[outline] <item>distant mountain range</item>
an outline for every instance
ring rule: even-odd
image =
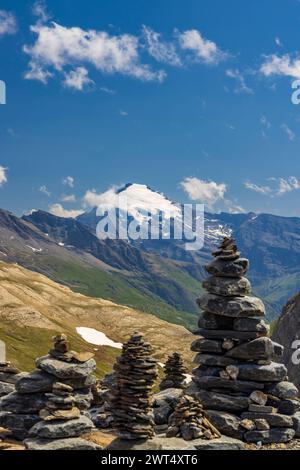
[[[211,257],[210,253],[225,235],[233,235],[243,255],[251,260],[248,276],[252,283],[255,294],[263,298],[266,304],[268,320],[277,318],[283,306],[289,298],[300,290],[300,218],[283,217],[266,214],[211,214],[205,213],[205,245],[201,251],[186,251],[182,240],[99,240],[96,235],[96,226],[99,220],[95,208],[75,219],[58,217],[43,211],[34,211],[20,218],[4,210],[0,210],[0,260],[16,263],[44,274],[54,280],[67,285],[76,291],[92,296],[101,297],[151,313],[170,322],[182,324],[191,328],[195,326],[198,312],[195,302],[196,298],[201,292],[201,280],[206,275],[203,266]],[[132,219],[147,209],[147,203],[156,205],[165,212],[181,206],[143,185],[132,184],[123,188],[123,192],[128,195]]]

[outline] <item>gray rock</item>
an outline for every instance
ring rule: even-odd
[[[277,383],[267,388],[267,392],[274,396],[278,397],[282,399],[292,399],[298,397],[299,393],[298,389],[297,388],[293,383],[287,381],[284,381]]]
[[[86,432],[88,432],[94,427],[92,421],[88,417],[84,416],[80,416],[80,417],[72,420],[64,421],[50,421],[52,422],[41,421],[34,425],[31,429],[29,435],[32,437],[36,437],[46,439],[60,439],[73,437],[77,437]]]
[[[241,278],[236,278],[214,277],[213,276],[204,280],[202,284],[203,288],[207,290],[210,293],[226,296],[240,296],[247,295],[251,293],[251,285],[248,279],[243,277]]]
[[[249,405],[249,398],[242,396],[233,396],[221,393],[211,391],[201,390],[197,390],[193,390],[188,393],[201,401],[205,409],[209,409],[213,410],[235,412],[242,412],[247,410]]]
[[[242,258],[240,258],[234,261],[228,261],[224,260],[216,259],[209,264],[205,266],[206,271],[210,274],[214,276],[240,278],[244,276],[249,266],[249,260]]]
[[[284,379],[287,373],[286,367],[282,364],[272,362],[266,365],[250,364],[241,364],[237,366],[239,370],[238,379],[242,380],[246,380],[262,382],[273,382],[280,381]]]
[[[245,440],[252,443],[262,442],[262,444],[279,443],[284,443],[288,442],[293,439],[295,433],[294,429],[288,428],[273,428],[269,430],[261,431],[255,430],[246,432],[244,436]]]
[[[293,424],[293,428],[295,431],[295,437],[298,438],[300,437],[300,412],[296,412],[291,418]]]
[[[173,413],[174,409],[169,405],[166,403],[160,407],[154,408],[154,418],[155,424],[160,425],[169,423],[168,422],[169,416]]]
[[[89,409],[93,400],[93,396],[90,390],[82,389],[83,390],[78,390],[73,392],[72,395],[74,396],[75,400],[75,406],[76,406],[81,410]]]
[[[201,364],[209,366],[220,366],[235,365],[238,363],[235,359],[224,356],[219,355],[205,354],[198,353],[195,357],[193,361],[196,364]]]
[[[285,399],[287,400],[283,400],[279,403],[278,412],[284,414],[289,415],[293,415],[298,411],[300,407],[300,403],[299,400],[291,399]]]
[[[118,438],[111,442],[105,449],[113,451],[116,450],[125,451],[130,450],[135,451],[146,450],[150,451],[163,450],[188,450],[192,449],[195,450],[195,448],[189,443],[180,438],[169,438],[157,436],[152,439],[144,440],[127,440]]]
[[[227,436],[242,440],[244,432],[240,425],[240,418],[232,414],[226,412],[213,410],[206,410],[210,421],[221,433]]]
[[[208,376],[215,377],[219,377],[222,370],[225,370],[221,367],[211,367],[203,365],[199,365],[201,366],[195,368],[192,370],[192,374],[197,377],[203,377]]]
[[[37,423],[41,419],[35,414],[19,414],[8,412],[0,412],[0,427],[8,429],[12,431],[12,437],[18,440],[22,440],[26,438],[31,427]]]
[[[82,363],[68,362],[64,362],[53,358],[49,355],[36,359],[36,365],[38,369],[40,369],[61,379],[86,378],[90,373],[91,375],[96,368],[96,363],[94,359],[91,359],[86,362]]]
[[[253,360],[268,359],[272,356],[274,352],[274,348],[273,343],[271,339],[267,337],[261,337],[248,342],[238,346],[232,349],[226,353],[226,356],[243,360]]]
[[[199,439],[192,441],[192,446],[189,450],[196,448],[196,450],[209,450],[213,451],[222,450],[245,450],[245,444],[241,441],[237,439],[226,436],[222,436],[221,438],[209,440]]]
[[[35,393],[48,392],[52,391],[53,383],[57,380],[54,376],[38,370],[37,370],[30,373],[23,377],[17,382],[16,387],[17,392],[22,393]]]
[[[223,330],[228,330],[233,329],[233,320],[232,318],[219,315],[215,315],[211,313],[207,312],[203,312],[201,316],[199,317],[198,324],[199,328]]]
[[[17,392],[13,392],[5,396],[0,399],[0,409],[4,411],[10,411],[14,413],[21,414],[34,414],[39,412],[45,406],[47,399],[43,394],[18,394]]]
[[[9,373],[0,372],[0,382],[4,382],[12,384],[16,384],[19,379],[27,375],[27,373],[26,372],[22,372],[17,374],[13,374]]]
[[[271,427],[291,427],[293,426],[293,422],[292,417],[284,415],[277,413],[266,413],[248,412],[244,412],[241,416],[242,419],[256,420],[257,419],[264,419],[268,422]]]
[[[229,339],[240,341],[246,341],[255,339],[264,335],[260,332],[246,332],[231,330],[212,330],[201,328],[193,332],[196,334],[204,337],[208,339],[222,339],[220,340]]]
[[[240,317],[263,316],[265,315],[265,308],[263,302],[259,299],[255,297],[250,296],[240,297],[230,297],[229,299],[219,296],[212,294],[205,294],[197,300],[199,307],[208,312],[218,315],[222,315],[234,318]]]
[[[222,341],[220,340],[211,340],[203,338],[199,338],[194,341],[191,346],[191,350],[197,352],[219,353],[222,353],[223,349],[222,348]]]
[[[50,451],[67,450],[76,450],[80,451],[91,450],[102,450],[102,447],[90,441],[85,440],[80,438],[71,438],[55,440],[40,439],[36,439],[28,438],[24,442],[26,449],[39,451],[40,450]]]
[[[2,382],[0,382],[0,397],[7,395],[12,392],[15,391],[15,386],[13,384]]]
[[[171,388],[170,389],[166,389],[155,394],[154,397],[154,405],[155,407],[164,406],[165,403],[169,404],[174,409],[179,401],[179,400],[183,393],[182,389]]]
[[[233,325],[233,329],[239,331],[247,331],[245,332],[253,331],[260,332],[266,334],[268,334],[269,330],[269,326],[264,320],[255,318],[235,318],[234,321]]]
[[[194,377],[193,379],[198,386],[203,389],[226,389],[235,392],[247,393],[247,392],[251,393],[252,391],[264,388],[264,385],[260,383],[254,382],[224,379],[220,377],[213,377],[206,376],[202,377]]]

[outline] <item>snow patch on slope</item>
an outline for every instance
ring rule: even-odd
[[[104,333],[92,328],[82,327],[77,327],[76,330],[79,335],[87,342],[98,346],[109,346],[118,349],[122,349],[122,343],[117,343],[107,337]]]

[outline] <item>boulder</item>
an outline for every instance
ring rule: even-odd
[[[96,368],[96,363],[94,359],[91,359],[86,362],[82,363],[70,362],[65,362],[55,359],[49,355],[37,359],[36,364],[37,368],[42,370],[59,378],[64,380],[69,379],[85,378],[91,374]]]
[[[224,379],[220,377],[213,377],[205,376],[203,377],[194,377],[195,383],[202,389],[226,389],[235,392],[248,393],[258,389],[263,389],[265,385],[255,382],[232,380]]]
[[[19,414],[8,412],[0,412],[0,426],[12,431],[12,437],[18,440],[22,440],[26,438],[31,427],[36,424],[39,420],[38,415],[34,414]]]
[[[98,445],[93,442],[89,441],[79,438],[69,438],[57,440],[37,439],[28,438],[24,442],[26,449],[39,451],[42,450],[48,451],[69,450],[76,450],[80,451],[91,450],[102,450],[102,447]]]
[[[2,382],[0,382],[0,397],[7,395],[12,392],[15,391],[15,386],[13,384]]]
[[[271,382],[282,381],[286,376],[287,372],[286,367],[282,364],[272,362],[266,365],[252,364],[241,364],[237,365],[239,371],[238,378],[241,380],[246,380],[262,382]]]
[[[90,431],[94,428],[92,421],[88,417],[84,416],[80,416],[79,418],[71,420],[63,421],[53,421],[49,422],[45,421],[41,421],[34,425],[31,429],[29,433],[30,437],[36,437],[46,439],[61,439],[80,436],[82,434]]]
[[[233,319],[229,317],[226,317],[221,315],[217,315],[207,312],[203,312],[199,318],[198,320],[198,324],[199,328],[210,329],[216,329],[220,330],[227,329],[233,329]]]
[[[259,299],[255,297],[250,296],[240,297],[232,297],[228,298],[207,293],[209,294],[205,294],[197,300],[199,307],[204,310],[217,315],[222,315],[227,316],[232,318],[243,317],[248,317],[265,316],[265,308],[263,302]]]
[[[56,380],[54,376],[38,370],[36,370],[27,374],[19,380],[16,384],[16,391],[19,393],[26,393],[24,394],[32,393],[51,392],[53,384]]]
[[[230,350],[226,354],[226,356],[238,359],[245,360],[252,360],[269,359],[273,355],[274,351],[273,343],[271,339],[267,337],[261,337],[248,342],[238,346]]]
[[[240,418],[232,414],[226,412],[213,410],[206,410],[210,421],[221,433],[227,436],[242,440],[244,432],[240,425]]]
[[[299,400],[293,399],[285,399],[280,402],[278,408],[278,412],[287,415],[293,415],[298,411],[300,407],[300,403]]]
[[[203,288],[209,292],[217,295],[230,296],[240,296],[247,295],[251,293],[251,285],[247,278],[242,277],[240,278],[213,277],[213,276],[204,280],[202,284]]]
[[[17,392],[13,392],[5,396],[0,399],[0,409],[4,411],[9,411],[18,414],[35,414],[39,412],[45,406],[47,399],[43,394],[18,394]]]
[[[214,276],[240,278],[244,276],[249,266],[249,260],[242,258],[240,258],[234,261],[229,261],[218,259],[216,259],[209,264],[205,266],[206,271],[210,274]]]
[[[248,331],[262,332],[260,333],[268,334],[269,330],[270,329],[268,324],[262,319],[252,318],[236,318],[235,320],[234,318],[233,328],[234,330],[241,331],[250,332]]]
[[[297,388],[293,383],[287,381],[283,381],[272,385],[273,386],[267,388],[267,392],[272,395],[284,400],[285,399],[292,399],[298,397],[299,393],[298,389]]]
[[[194,446],[187,450],[193,450],[194,447],[197,451],[203,450],[209,450],[213,451],[222,450],[245,450],[245,444],[240,440],[226,436],[222,436],[221,438],[211,440],[199,439],[192,441],[192,446]]]
[[[229,357],[218,355],[208,354],[204,354],[198,353],[195,357],[193,361],[196,364],[200,364],[210,366],[218,366],[225,367],[225,366],[238,364],[238,362],[234,359]]]
[[[207,409],[223,411],[235,412],[239,413],[247,410],[249,405],[249,399],[244,396],[233,396],[221,393],[210,391],[202,390],[198,390],[189,394],[193,396],[201,401],[203,405],[204,409]]]
[[[222,341],[220,340],[211,340],[203,338],[198,338],[192,343],[191,348],[192,351],[199,352],[218,353],[222,353],[223,349],[222,348]]]
[[[271,427],[277,427],[275,428],[282,427],[292,427],[293,425],[293,421],[292,417],[284,415],[277,413],[269,413],[249,412],[244,412],[241,416],[242,419],[247,419],[251,420],[264,419],[268,422]]]
[[[16,384],[18,380],[27,375],[27,373],[25,372],[21,372],[17,374],[13,374],[4,372],[0,372],[0,382],[4,382],[12,384]]]
[[[286,443],[293,439],[295,434],[295,430],[290,428],[271,428],[273,429],[263,431],[255,430],[246,432],[244,436],[246,442],[254,443],[261,442],[262,444],[279,443]]]

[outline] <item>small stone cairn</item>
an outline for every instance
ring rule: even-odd
[[[186,376],[186,370],[183,365],[183,361],[181,356],[178,352],[174,352],[171,356],[169,356],[166,362],[164,370],[165,376],[164,380],[160,384],[158,389],[163,390],[170,388],[175,388],[184,389],[186,385],[185,386]]]
[[[221,437],[220,432],[212,425],[207,417],[199,400],[187,395],[183,395],[176,407],[174,412],[169,419],[169,428],[166,433],[166,437],[181,437],[187,441],[200,438],[205,439],[212,439]]]
[[[23,376],[15,383],[16,391],[0,398],[0,426],[11,430],[14,438],[21,440],[34,435],[34,439],[30,439],[26,445],[30,448],[42,448],[44,442],[38,443],[40,437],[51,434],[53,438],[58,435],[68,435],[69,438],[74,431],[66,432],[71,425],[66,423],[72,418],[74,427],[79,428],[82,434],[84,425],[76,426],[76,422],[85,423],[86,430],[91,429],[90,420],[83,415],[78,416],[78,408],[82,413],[89,408],[92,400],[91,386],[97,381],[93,374],[96,364],[91,353],[78,353],[70,350],[69,344],[66,336],[62,334],[53,338],[54,345],[47,356],[36,359],[37,370]],[[58,427],[63,430],[58,433],[47,430],[57,421]],[[45,448],[57,447],[58,443],[50,442]],[[74,445],[69,440],[66,444]],[[63,441],[58,446],[63,446]]]
[[[143,336],[139,333],[134,333],[127,343],[123,345],[122,353],[114,366],[116,383],[110,394],[110,406],[113,416],[113,427],[117,430],[119,439],[129,440],[150,439],[154,436],[154,422],[152,412],[152,390],[154,382],[157,377],[157,368],[155,359],[151,357],[152,349],[151,345],[143,340]]]
[[[52,376],[52,385],[50,393],[45,393],[46,404],[39,412],[39,416],[41,420],[32,427],[29,432],[29,438],[24,441],[26,448],[30,450],[65,450],[80,449],[93,450],[96,446],[91,442],[84,440],[79,437],[84,433],[91,431],[94,427],[92,422],[88,417],[81,414],[80,410],[84,410],[88,409],[93,398],[90,390],[91,385],[81,391],[74,393],[74,387],[77,379],[86,380],[92,373],[96,367],[92,353],[77,353],[70,350],[66,335],[63,334],[53,337],[54,346],[49,352],[48,356],[37,359],[36,364],[43,372]]]
[[[286,367],[279,362],[283,352],[283,347],[268,338],[269,326],[264,320],[265,308],[261,300],[251,295],[251,283],[244,277],[249,265],[249,260],[241,258],[234,240],[225,237],[219,249],[213,253],[215,259],[204,268],[211,276],[202,283],[207,292],[198,301],[198,305],[204,311],[198,321],[199,329],[194,333],[201,336],[192,343],[192,351],[198,352],[194,360],[197,366],[193,371],[194,384],[189,387],[188,393],[200,400],[208,414],[210,420],[223,434],[250,442],[273,443],[282,443],[290,441],[294,437],[293,416],[300,407],[297,388],[288,380]]]

